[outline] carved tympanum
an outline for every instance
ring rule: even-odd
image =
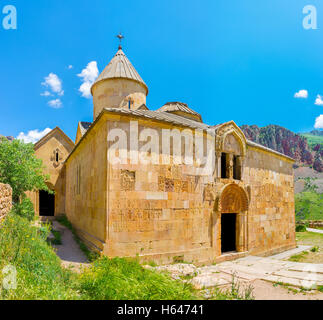
[[[237,213],[245,211],[249,210],[248,209],[249,202],[248,197],[244,189],[239,186],[235,184],[231,184],[227,186],[226,186],[219,197],[218,210],[223,213]]]

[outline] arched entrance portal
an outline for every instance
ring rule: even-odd
[[[244,189],[236,184],[229,184],[224,187],[221,192],[219,198],[217,213],[220,232],[219,231],[220,241],[221,254],[234,251],[240,252],[247,251],[247,213],[249,202],[247,194]]]
[[[40,190],[39,193],[39,215],[42,216],[54,216],[55,212],[55,195],[53,194],[51,194],[46,191]]]

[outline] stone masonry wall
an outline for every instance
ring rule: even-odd
[[[161,158],[158,164],[145,164],[141,163],[135,164],[118,164],[110,165],[108,171],[108,235],[104,253],[109,256],[134,256],[139,255],[141,259],[154,260],[164,263],[175,261],[211,261],[214,256],[212,245],[212,226],[213,202],[205,199],[206,195],[204,191],[205,186],[213,180],[211,175],[200,175],[198,164],[188,165],[184,164],[178,165],[174,164],[174,159],[172,155],[169,164],[162,164]],[[129,122],[109,122],[110,127],[118,127],[129,133]],[[162,128],[150,122],[149,126],[156,129],[160,138]],[[148,126],[144,124],[139,124],[139,134]],[[139,158],[145,156],[140,153]],[[164,128],[175,128],[170,126]]]
[[[106,235],[106,227],[107,213],[106,206],[107,198],[106,183],[107,179],[106,164],[107,151],[106,150],[106,123],[99,122],[81,143],[76,150],[66,162],[66,212],[67,216],[77,231],[80,237],[88,244],[98,250],[102,250]]]
[[[296,246],[295,239],[295,221],[294,198],[294,186],[292,162],[288,162],[270,154],[252,148],[248,148],[247,156],[244,171],[244,179],[245,183],[248,187],[250,202],[248,213],[248,240],[249,252],[252,254],[268,255],[277,252],[285,250]]]
[[[10,186],[9,185],[0,183],[0,223],[10,211],[12,207],[12,190]]]
[[[215,261],[221,254],[221,228],[220,230],[221,213],[217,212],[218,198],[223,187],[231,184],[239,186],[248,196],[249,207],[247,212],[233,211],[238,214],[239,227],[237,251],[242,254],[247,251],[251,254],[268,254],[295,247],[295,226],[292,161],[257,148],[248,147],[241,181],[230,179],[215,178],[213,174],[201,174],[198,162],[187,165],[183,163],[179,165],[174,163],[175,155],[171,155],[170,164],[164,164],[160,159],[158,164],[133,164],[128,161],[132,150],[126,150],[126,146],[120,148],[120,154],[125,152],[127,160],[125,164],[117,163],[111,164],[108,159],[111,146],[115,141],[107,139],[107,133],[115,127],[127,133],[129,147],[132,137],[127,116],[110,115],[101,117],[66,163],[66,200],[68,217],[83,238],[95,246],[107,256],[138,256],[143,260],[165,263],[182,260],[203,263]],[[139,119],[139,134],[148,127],[155,128],[160,136],[160,130],[174,126]],[[155,156],[153,152],[142,152],[138,157]],[[203,141],[215,139],[206,134]],[[140,139],[139,148],[148,141]],[[154,146],[158,146],[158,142],[154,142]]]

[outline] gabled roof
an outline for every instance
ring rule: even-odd
[[[199,121],[195,121],[172,113],[156,111],[148,110],[133,110],[121,108],[104,108],[100,114],[92,124],[76,145],[76,146],[69,156],[67,157],[66,162],[74,151],[80,144],[82,140],[84,140],[88,132],[92,130],[105,112],[110,112],[122,115],[127,115],[159,121],[177,125],[190,128],[203,130],[207,130],[210,135],[216,136],[218,131],[220,127],[234,123],[235,126],[238,126],[232,121],[231,121],[213,126],[208,125]],[[295,160],[286,155],[253,142],[249,140],[246,140],[246,144],[264,150],[268,151],[272,153],[290,160],[295,161]]]
[[[92,122],[79,122],[81,132],[82,136],[84,135],[89,128],[91,126]]]
[[[114,112],[120,114],[130,115],[157,120],[174,124],[182,126],[187,127],[206,130],[211,128],[210,126],[199,121],[192,120],[172,113],[156,111],[148,110],[133,110],[121,108],[104,108],[105,111]]]
[[[37,142],[34,144],[34,148],[35,150],[37,149],[45,143],[57,132],[67,143],[70,146],[71,152],[75,145],[73,141],[58,127],[56,127],[47,134]]]
[[[103,80],[109,79],[120,78],[128,79],[136,81],[142,84],[146,89],[148,95],[148,88],[147,86],[136,70],[128,59],[124,53],[121,48],[120,48],[116,54],[109,63],[96,80],[92,86],[91,91],[92,93],[92,89],[95,84]]]
[[[190,108],[189,108],[187,104],[180,102],[169,102],[157,110],[155,111],[160,112],[167,112],[172,113],[179,112],[194,116],[201,120],[202,122],[202,118],[201,115]]]

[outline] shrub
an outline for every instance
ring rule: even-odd
[[[25,197],[20,203],[16,203],[13,208],[13,213],[25,218],[30,221],[33,220],[35,214],[33,205],[30,199]]]
[[[306,232],[306,226],[304,225],[296,225],[296,232]]]
[[[23,197],[26,191],[39,190],[45,190],[51,193],[46,184],[49,176],[43,174],[43,169],[44,167],[42,161],[36,157],[33,144],[31,143],[26,144],[19,140],[8,141],[7,139],[0,139],[0,182],[8,184],[12,187],[13,195],[13,200],[16,204],[22,196]]]

